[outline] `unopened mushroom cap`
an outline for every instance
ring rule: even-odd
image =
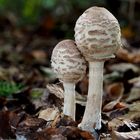
[[[60,42],[59,42],[54,49],[52,53],[51,62],[52,67],[54,71],[57,75],[60,80],[67,82],[75,82],[75,83],[79,81],[79,80],[83,78],[83,77],[86,72],[86,62],[84,58],[83,58],[74,41],[72,40],[64,40]]]
[[[107,9],[100,7],[92,7],[88,9],[87,9],[78,19],[75,26],[75,41],[79,50],[82,52],[86,60],[89,61],[100,60],[109,58],[115,56],[113,55],[121,46],[121,37],[120,28],[119,24],[117,20]]]

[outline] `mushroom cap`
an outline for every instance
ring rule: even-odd
[[[52,53],[51,62],[52,67],[54,71],[57,75],[57,77],[61,80],[65,82],[75,82],[75,83],[82,79],[84,75],[86,72],[86,62],[84,58],[83,58],[74,41],[72,40],[64,40],[60,42],[59,42],[54,49]]]
[[[92,7],[88,9],[78,18],[78,19],[75,26],[75,41],[79,50],[81,51],[87,61],[102,60],[107,59],[115,56],[113,55],[121,46],[121,35],[120,28],[119,24],[117,20],[107,9],[100,7]]]

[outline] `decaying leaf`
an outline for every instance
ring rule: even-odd
[[[38,118],[41,118],[47,121],[52,121],[59,115],[59,111],[58,108],[54,107],[56,108],[48,108],[44,110],[41,110],[39,114]]]
[[[116,99],[112,101],[107,104],[103,107],[103,111],[108,112],[106,111],[111,111],[115,106],[118,107],[124,107],[122,106],[116,106],[119,104],[122,97],[123,96],[124,88],[122,83],[114,83],[110,85],[107,87],[107,92],[110,99]]]
[[[26,135],[29,135],[30,133],[34,133],[38,130],[44,128],[47,122],[43,119],[39,118],[34,118],[27,116],[29,117],[27,117],[22,121],[19,123],[16,129],[16,134],[19,135],[24,135],[22,136]]]
[[[47,88],[49,91],[49,92],[53,94],[57,97],[61,99],[65,98],[64,97],[64,92],[62,88],[61,89],[60,85],[53,84],[49,84],[48,83]]]
[[[127,62],[134,63],[140,63],[140,52],[139,51],[137,52],[130,52],[127,50],[123,48],[119,49],[119,51],[117,53],[117,57]]]
[[[114,109],[117,109],[126,108],[126,104],[123,103],[118,101],[119,100],[115,100],[115,101],[110,102],[106,105],[104,106],[103,111],[106,112],[110,111]]]
[[[113,131],[111,135],[112,139],[113,140],[139,140],[140,138],[140,131],[136,131],[126,132],[121,132]]]
[[[76,127],[77,126],[77,122],[75,121],[70,117],[63,114],[60,115],[62,116],[57,117],[55,121],[54,119],[53,125],[54,123],[56,124],[52,126],[58,127],[63,126],[75,126]]]
[[[47,88],[51,94],[53,94],[57,97],[61,99],[61,100],[64,99],[64,91],[60,85],[54,84],[49,84],[48,83]],[[82,95],[77,92],[76,93],[76,103],[81,105],[84,106],[86,105],[86,101],[87,99],[86,95]]]
[[[114,83],[107,86],[106,91],[111,99],[114,99],[117,100],[115,99],[120,100],[121,99],[124,91],[124,88],[123,83],[119,82],[115,83]]]
[[[77,139],[78,140],[82,139],[89,140],[95,140],[95,137],[90,134],[89,132],[83,131],[76,127],[70,126],[66,126],[68,127],[60,127],[59,130],[62,134],[63,136],[67,137],[67,138],[72,140],[73,139]]]
[[[128,106],[127,114],[126,112],[118,116],[114,117],[114,119],[112,119],[112,120],[108,122],[108,129],[111,130],[118,130],[118,128],[122,126],[127,124],[127,127],[132,126],[132,124],[135,125],[136,128],[137,124],[139,125],[139,121],[137,120],[140,120],[140,103],[138,102],[136,102]],[[130,127],[129,130],[131,130]],[[110,116],[111,118],[111,113]]]

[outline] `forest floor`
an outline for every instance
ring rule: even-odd
[[[97,131],[96,135],[85,131],[80,130],[77,126],[81,120],[84,112],[88,86],[88,77],[86,77],[76,85],[76,121],[74,121],[69,117],[62,114],[64,93],[62,83],[57,80],[50,67],[50,58],[53,47],[57,44],[60,39],[57,39],[53,36],[43,36],[33,29],[31,30],[14,28],[12,25],[5,25],[3,30],[0,34],[0,139],[21,139],[25,137],[29,140],[73,140],[71,139],[80,140],[95,140],[97,136],[102,140],[140,140],[140,51],[138,48],[134,47],[123,37],[124,47],[117,54],[115,59],[110,60],[105,63],[104,74],[104,88],[103,93],[102,116],[102,127],[100,131]]]

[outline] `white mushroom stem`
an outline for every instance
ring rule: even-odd
[[[76,111],[75,106],[75,83],[64,83],[66,82],[63,83],[64,89],[64,93],[65,91],[64,96],[64,105],[63,112],[64,114],[72,117],[74,121],[75,119],[75,109]]]
[[[95,61],[93,62],[89,62],[89,84],[88,93],[87,102],[84,115],[81,124],[78,126],[80,127],[84,130],[91,131],[92,133],[93,129],[93,128],[98,129],[102,128],[101,127],[101,112],[102,102],[103,84],[103,71],[104,61]]]

